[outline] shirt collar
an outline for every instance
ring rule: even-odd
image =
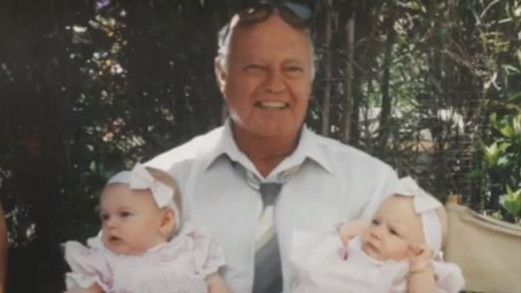
[[[251,163],[244,153],[240,151],[233,138],[230,119],[227,119],[224,124],[220,132],[211,143],[212,145],[206,147],[209,147],[203,162],[203,170],[206,170],[212,165],[220,158],[224,156],[229,156],[230,160],[239,162],[249,169],[254,169]]]
[[[307,159],[312,160],[328,172],[331,173],[332,169],[330,160],[327,155],[327,150],[321,147],[320,138],[313,132],[304,125],[302,129],[298,146],[292,154],[284,159],[272,172],[268,177],[275,174],[301,164]],[[231,125],[231,120],[227,119],[220,134],[216,138],[209,150],[203,163],[203,170],[206,170],[219,159],[224,156],[228,156],[230,160],[241,163],[246,168],[257,173],[254,165],[249,159],[238,147],[234,140]]]

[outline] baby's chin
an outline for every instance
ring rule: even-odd
[[[113,253],[119,255],[138,256],[143,254],[147,251],[145,250],[134,250],[126,247],[116,246],[107,246],[108,249]]]
[[[110,251],[115,254],[120,255],[140,255],[146,252],[147,249],[137,249],[129,246],[125,244],[123,240],[117,239],[108,239],[104,241],[104,246]]]

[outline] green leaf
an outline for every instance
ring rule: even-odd
[[[508,149],[508,148],[512,146],[512,143],[506,142],[501,142],[498,146],[498,148],[501,154],[505,153]]]
[[[472,179],[479,179],[483,178],[484,174],[483,170],[479,169],[477,169],[472,171],[467,174],[467,178]]]
[[[506,194],[501,196],[500,198],[500,202],[503,207],[510,214],[516,219],[517,222],[521,216],[521,188],[516,191],[513,191],[507,184],[506,189],[507,189],[507,193]]]
[[[492,145],[488,146],[484,146],[483,151],[484,149],[485,161],[488,166],[495,166],[499,157],[501,153],[501,151],[498,147],[498,145],[495,141]]]
[[[495,112],[491,114],[490,117],[490,121],[493,126],[496,126],[497,124],[497,112],[496,114]]]
[[[502,133],[501,134],[508,138],[510,138],[515,134],[515,130],[510,125],[506,125],[502,127],[498,130]]]
[[[517,135],[521,134],[521,114],[520,114],[513,118],[512,127],[514,131],[514,133],[519,134]]]

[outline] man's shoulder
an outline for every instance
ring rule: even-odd
[[[209,150],[217,142],[223,131],[223,127],[219,127],[204,134],[195,137],[181,145],[175,147],[156,156],[147,162],[146,165],[149,166],[164,170],[168,170],[175,164],[179,164],[185,162],[189,162],[199,158],[201,154]]]
[[[359,165],[367,165],[382,168],[388,169],[392,169],[388,164],[379,159],[364,151],[334,139],[317,134],[315,138],[318,145],[329,158],[335,162],[340,164]]]

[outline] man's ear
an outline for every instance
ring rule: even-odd
[[[170,239],[171,235],[173,235],[173,233],[176,227],[178,227],[179,223],[176,223],[175,217],[175,213],[172,209],[168,208],[164,208],[162,211],[163,215],[161,221],[159,229],[160,234],[166,239]]]
[[[227,72],[223,66],[225,61],[222,56],[217,56],[214,61],[214,67],[217,81],[219,89],[220,89],[221,93],[224,93],[225,86],[227,78]]]

